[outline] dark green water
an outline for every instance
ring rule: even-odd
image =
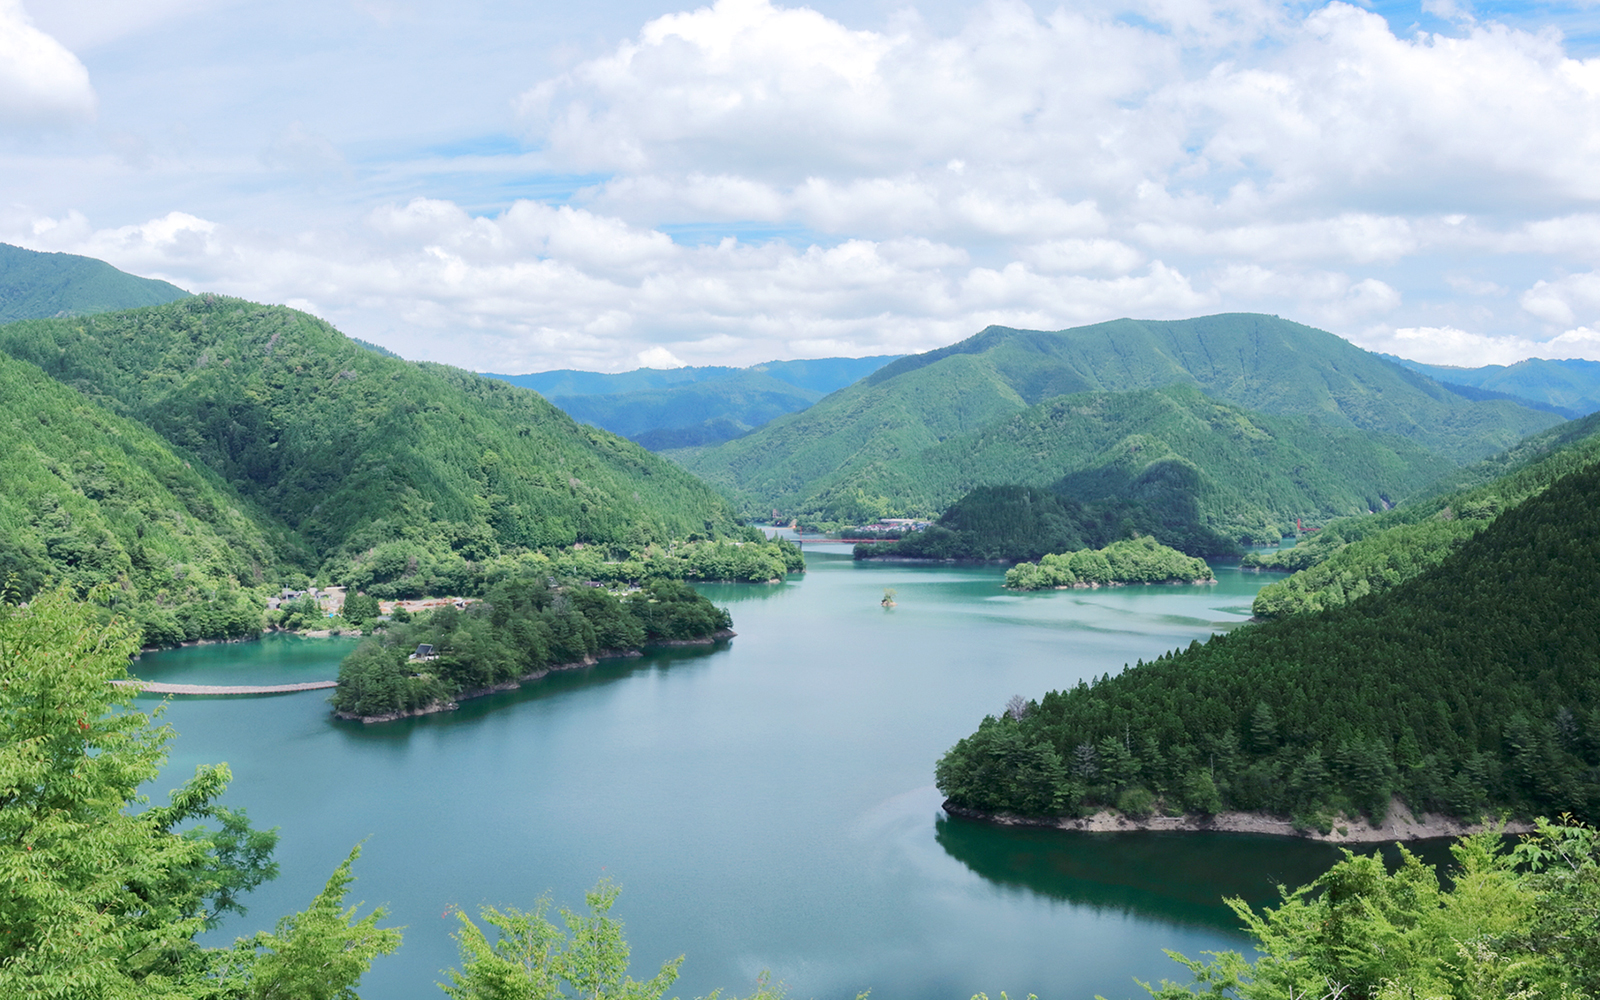
[[[189,774],[198,763],[227,760],[236,774],[228,802],[246,806],[257,824],[281,826],[281,877],[253,895],[251,914],[224,927],[223,940],[303,906],[354,843],[365,842],[352,899],[386,904],[407,935],[401,952],[376,964],[362,991],[367,998],[437,998],[439,971],[456,961],[448,911],[486,903],[530,907],[543,892],[573,906],[601,876],[617,880],[638,976],[676,954],[687,954],[676,995],[699,997],[720,986],[746,994],[764,968],[800,997],[967,998],[977,991],[1048,998],[1143,997],[1133,980],[1178,975],[1161,948],[1195,952],[1244,945],[1219,898],[1232,893],[1266,903],[1276,882],[1305,882],[1337,856],[1331,847],[1242,836],[1072,835],[999,829],[943,816],[930,774],[937,756],[1017,692],[1031,697],[1154,655],[1243,620],[1262,577],[1219,567],[1220,585],[1005,594],[999,568],[853,565],[847,555],[810,547],[807,577],[784,585],[703,588],[731,610],[739,636],[719,649],[666,653],[557,676],[525,690],[468,703],[460,712],[368,728],[331,719],[322,692],[270,697],[173,699],[165,716],[178,732],[169,774]],[[241,684],[331,678],[350,641],[276,638],[256,643],[195,648],[147,656],[133,668],[146,678]],[[898,590],[898,608],[878,606],[884,587]]]

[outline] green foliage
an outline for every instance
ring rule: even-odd
[[[100,585],[107,607],[140,621],[148,645],[162,645],[202,638],[238,638],[260,633],[263,591],[300,552],[290,532],[264,518],[211,472],[184,459],[155,434],[90,402],[31,365],[0,354],[0,422],[8,446],[0,456],[0,576],[24,599],[54,581],[69,584],[81,595]]]
[[[1179,511],[1156,512],[1144,504],[1123,500],[1105,500],[1084,504],[1042,487],[998,486],[976,488],[956,502],[925,530],[907,533],[894,545],[861,545],[856,548],[856,559],[879,557],[1014,561],[1039,559],[1047,554],[1103,545],[1136,534],[1149,534],[1168,545],[1193,554],[1231,553],[1237,550],[1233,542],[1196,523],[1183,521]]]
[[[1027,713],[986,720],[978,733],[956,744],[939,764],[940,786],[955,804],[979,809],[1050,813],[1034,761],[1046,749],[1067,764],[1070,777],[1058,787],[1060,812],[1114,806],[1131,779],[1170,806],[1201,813],[1227,808],[1273,812],[1319,826],[1340,813],[1381,818],[1395,794],[1417,809],[1473,818],[1503,809],[1522,816],[1569,811],[1586,820],[1600,815],[1600,504],[1599,464],[1568,476],[1500,516],[1435,567],[1388,591],[1329,611],[1247,627],[1071,690],[1047,694]],[[1101,752],[1111,736],[1132,755],[1124,779],[1109,779]]]
[[[243,496],[305,538],[323,561],[318,575],[340,579],[356,560],[393,543],[414,546],[445,544],[462,567],[506,552],[589,543],[638,547],[694,534],[723,535],[735,528],[725,503],[703,484],[640,448],[595,428],[580,426],[532,392],[445,366],[408,363],[363,349],[320,320],[290,309],[203,294],[159,307],[85,318],[27,321],[0,327],[0,350],[40,365],[49,375],[154,430],[183,452],[196,456]]]
[[[629,949],[621,922],[607,916],[621,890],[604,880],[585,896],[589,912],[585,915],[563,908],[564,932],[545,917],[550,901],[542,897],[533,912],[485,907],[479,917],[499,933],[493,943],[463,910],[456,913],[461,927],[455,935],[464,968],[447,972],[450,982],[440,986],[452,1000],[553,1000],[567,996],[601,1000],[659,1000],[676,980],[683,956],[667,961],[651,979],[640,983],[628,976]]]
[[[1080,586],[1096,586],[1135,583],[1195,582],[1214,579],[1212,571],[1203,559],[1190,557],[1147,537],[1119,540],[1098,550],[1088,549],[1044,555],[1037,563],[1023,563],[1007,571],[1004,584],[1008,589],[1033,590]]]
[[[70,254],[36,252],[0,242],[0,323],[22,319],[81,315],[162,304],[190,294],[166,282],[129,275],[100,260]]]
[[[1451,849],[1456,863],[1447,889],[1435,871],[1402,847],[1398,870],[1389,872],[1379,854],[1363,857],[1349,853],[1313,884],[1282,892],[1282,904],[1258,914],[1240,899],[1227,900],[1252,938],[1259,957],[1252,963],[1236,952],[1212,953],[1208,962],[1168,952],[1194,976],[1193,987],[1166,982],[1148,991],[1160,1000],[1182,1000],[1196,995],[1258,1000],[1298,997],[1469,1000],[1593,997],[1600,986],[1600,966],[1593,962],[1600,900],[1600,862],[1593,828],[1540,820],[1537,833],[1508,853],[1498,832],[1460,839]]]
[[[1175,540],[1190,537],[1200,542],[1220,536],[1228,549],[1238,540],[1277,539],[1298,515],[1320,517],[1384,508],[1391,500],[1420,488],[1450,469],[1449,463],[1404,440],[1318,425],[1305,418],[1271,417],[1212,400],[1190,385],[1163,389],[1074,395],[1052,399],[976,431],[950,438],[912,457],[885,461],[859,470],[816,496],[824,512],[840,494],[887,495],[906,507],[940,509],[974,486],[1009,481],[1049,487],[1080,502],[1133,508]]]
[[[218,956],[215,995],[243,1000],[359,1000],[354,988],[376,957],[393,953],[402,943],[399,929],[378,927],[386,912],[380,906],[363,917],[356,917],[360,906],[344,907],[343,902],[353,877],[351,868],[360,851],[358,846],[336,869],[306,911],[280,919],[274,932],[261,932],[236,942],[231,951]]]
[[[360,627],[369,624],[380,615],[380,606],[377,598],[363,593],[349,593],[345,598],[339,615],[351,624]]]
[[[1243,566],[1295,571],[1293,577],[1264,586],[1255,599],[1254,614],[1267,619],[1310,610],[1338,607],[1367,594],[1378,593],[1414,577],[1439,562],[1503,511],[1546,489],[1559,478],[1600,460],[1600,419],[1600,414],[1536,435],[1504,453],[1454,474],[1430,492],[1381,515],[1339,519],[1290,549],[1246,555]]]
[[[300,942],[289,948],[267,935],[277,953],[257,957],[253,945],[215,951],[199,947],[194,938],[225,911],[243,912],[238,897],[277,872],[270,858],[276,834],[251,829],[243,812],[216,804],[230,777],[226,765],[203,766],[162,805],[142,809],[138,788],[158,776],[172,733],[132,708],[133,690],[110,682],[127,679],[127,658],[137,647],[136,632],[123,618],[102,621],[99,608],[60,588],[40,593],[26,608],[0,603],[0,930],[0,995],[95,1000],[126,998],[354,997],[352,987],[367,966],[325,920],[293,919],[279,929]],[[386,942],[397,943],[397,932],[376,930],[370,919],[357,925]],[[348,862],[330,883],[330,895],[348,882]],[[220,829],[179,828],[207,818],[218,820]],[[270,982],[295,983],[290,991],[246,987]]]
[[[410,712],[540,673],[554,666],[581,663],[600,655],[632,651],[653,643],[704,640],[731,626],[730,617],[684,583],[660,579],[621,599],[596,586],[553,587],[543,575],[506,579],[494,585],[486,599],[461,609],[447,607],[417,617],[409,624],[395,623],[380,636],[365,641],[341,663],[334,709],[349,716],[368,717]],[[433,656],[423,661],[411,658],[420,643],[433,646]]]
[[[1081,464],[1056,463],[1050,474],[1023,449],[1016,453],[1041,475],[1022,476],[998,459],[989,464],[976,434],[990,430],[992,447],[1006,418],[1061,395],[1122,392],[1192,385],[1219,401],[1271,416],[1306,416],[1331,431],[1363,431],[1390,438],[1339,437],[1323,444],[1297,437],[1291,443],[1325,464],[1340,448],[1355,449],[1341,459],[1369,474],[1343,484],[1331,475],[1308,493],[1334,512],[1381,508],[1381,492],[1395,499],[1427,480],[1395,480],[1392,487],[1370,473],[1407,476],[1414,472],[1411,454],[1386,441],[1397,435],[1448,463],[1472,460],[1509,444],[1560,419],[1502,401],[1473,402],[1322,331],[1266,316],[1233,314],[1170,322],[1122,320],[1052,333],[992,328],[951,347],[897,361],[800,413],[779,418],[752,434],[712,448],[673,453],[690,469],[730,493],[751,515],[775,508],[812,519],[861,521],[845,513],[870,513],[881,498],[891,514],[933,515],[976,486],[1019,482],[1045,486],[1085,468],[1102,484],[1137,478],[1146,463],[1118,464],[1108,449],[1129,432],[1081,454]],[[1291,496],[1259,498],[1256,506],[1282,521],[1314,508],[1297,489]],[[1240,425],[1235,446],[1250,455],[1256,434]],[[1204,470],[1208,464],[1177,442],[1165,444]],[[1255,470],[1253,479],[1296,467],[1294,463]],[[983,462],[991,472],[962,480],[965,465],[978,472]],[[1391,457],[1359,452],[1377,442]],[[959,446],[940,451],[936,445],[973,435]]]
[[[768,539],[756,528],[735,529],[733,537],[653,544],[634,548],[595,545],[502,554],[482,561],[467,561],[450,551],[443,541],[386,544],[352,558],[338,581],[349,589],[359,588],[382,600],[422,597],[429,594],[481,595],[497,581],[520,576],[544,576],[566,581],[630,585],[660,579],[762,583],[785,578],[788,573],[804,572],[804,557],[798,547],[784,539]]]

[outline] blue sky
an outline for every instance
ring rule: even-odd
[[[1505,363],[1526,356],[1600,357],[1600,6],[1593,4],[1282,4],[1242,0],[1146,0],[1071,5],[830,3],[443,3],[415,0],[244,3],[231,0],[0,0],[0,241],[96,256],[185,286],[300,306],[406,355],[498,371],[754,362],[778,358],[919,351],[953,342],[992,323],[1053,329],[1125,315],[1164,318],[1240,310],[1272,312],[1328,329],[1364,346],[1445,364]]]

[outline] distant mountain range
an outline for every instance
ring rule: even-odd
[[[190,293],[164,281],[134,276],[118,270],[104,261],[70,254],[40,252],[0,243],[0,324],[21,319],[84,315],[167,303],[185,297]]]
[[[490,377],[535,390],[576,419],[630,438],[653,451],[712,444],[738,437],[783,415],[803,410],[829,394],[863,378],[900,356],[770,361],[745,368],[711,366],[637,370],[616,374],[561,370],[523,375],[486,374]]]
[[[1390,355],[1380,355],[1393,362],[1428,375],[1441,383],[1479,391],[1477,398],[1508,398],[1546,408],[1572,420],[1600,410],[1600,362],[1578,359],[1559,360],[1527,359],[1508,366],[1494,365],[1472,368],[1424,364]]]
[[[1474,400],[1328,333],[1272,316],[1229,314],[1180,321],[1117,321],[1050,333],[993,327],[953,346],[900,359],[810,407],[719,446],[672,451],[671,456],[733,496],[748,514],[770,511],[823,521],[855,520],[864,515],[934,515],[970,488],[1005,484],[1038,485],[1105,493],[1118,478],[1128,490],[1150,483],[1146,467],[1113,456],[1139,453],[1183,460],[1162,465],[1164,481],[1185,462],[1204,472],[1208,455],[1248,455],[1253,447],[1224,447],[1224,440],[1268,433],[1250,414],[1198,421],[1174,416],[1175,398],[1118,401],[1098,395],[1092,406],[1117,419],[1079,422],[1083,428],[1117,429],[1123,438],[1064,446],[1061,434],[1042,430],[1054,418],[1035,408],[1065,395],[1139,392],[1186,384],[1213,400],[1272,418],[1304,418],[1272,425],[1275,453],[1256,451],[1256,468],[1300,483],[1293,491],[1270,486],[1270,475],[1258,480],[1283,500],[1238,518],[1209,505],[1217,526],[1251,521],[1258,512],[1279,519],[1322,488],[1303,489],[1338,467],[1345,500],[1308,504],[1312,516],[1330,516],[1343,504],[1386,504],[1447,467],[1483,457],[1560,421],[1559,416],[1506,400]],[[1202,439],[1170,440],[1177,427],[1211,426]],[[1241,485],[1236,465],[1215,474],[1231,493]],[[1344,448],[1343,465],[1314,458]],[[1148,414],[1151,425],[1120,419],[1137,411]],[[1075,404],[1063,400],[1053,412],[1072,414]],[[1196,486],[1196,497],[1223,493]]]

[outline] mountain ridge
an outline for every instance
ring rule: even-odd
[[[713,447],[675,450],[668,455],[733,496],[746,512],[774,508],[803,514],[817,506],[816,495],[866,466],[917,455],[951,437],[974,432],[1049,398],[1076,392],[1148,390],[1176,383],[1192,384],[1216,399],[1271,416],[1300,415],[1337,427],[1400,436],[1458,464],[1488,455],[1560,420],[1555,416],[1503,401],[1470,401],[1419,373],[1381,359],[1332,334],[1275,317],[1252,314],[1225,314],[1174,321],[1118,320],[1060,331],[1031,331],[992,326],[957,344],[901,359],[803,411],[785,416],[746,436]]]
[[[0,242],[0,324],[22,319],[89,314],[162,304],[188,296],[188,292],[164,281],[130,275],[99,259],[69,254],[35,251]]]

